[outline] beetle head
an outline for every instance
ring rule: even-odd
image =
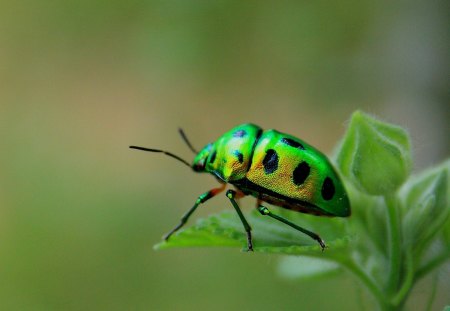
[[[207,161],[207,159],[210,153],[212,148],[212,144],[208,144],[197,154],[193,161],[192,166],[193,170],[197,172],[204,172]]]

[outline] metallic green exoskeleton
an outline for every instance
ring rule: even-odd
[[[184,163],[197,172],[205,172],[213,174],[222,185],[200,195],[194,205],[182,218],[180,223],[165,236],[166,240],[186,223],[189,217],[198,206],[224,190],[227,183],[233,185],[236,190],[228,190],[226,194],[236,211],[243,224],[247,234],[248,250],[253,250],[251,228],[242,213],[235,199],[247,195],[251,195],[257,198],[257,209],[263,215],[267,215],[288,225],[306,234],[318,242],[323,251],[325,244],[318,234],[305,229],[270,211],[260,203],[265,202],[295,211],[323,216],[331,216],[346,217],[351,215],[350,205],[346,191],[338,175],[325,155],[313,147],[296,137],[273,130],[263,131],[259,126],[252,124],[244,124],[234,128],[223,135],[213,143],[207,144],[199,153],[194,149],[181,130],[181,135],[191,149],[197,154],[192,164],[169,152],[161,150],[132,146],[130,148],[164,153]]]

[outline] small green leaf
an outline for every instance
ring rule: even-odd
[[[407,132],[401,128],[397,126],[382,122],[357,110],[352,116],[350,125],[337,153],[337,162],[340,169],[347,178],[360,189],[371,195],[389,195],[396,191],[403,183],[409,175],[411,166],[410,144]]]
[[[352,214],[349,220],[354,235],[358,237],[357,244],[362,248],[367,249],[367,253],[373,254],[376,251],[386,256],[387,251],[386,246],[387,233],[386,212],[386,204],[382,197],[369,195],[356,189],[349,183],[346,188],[352,203]]]
[[[443,237],[443,239],[446,244],[446,245],[450,247],[450,218],[448,218],[446,224],[444,226],[442,235]]]
[[[403,237],[406,248],[414,247],[416,249],[420,249],[425,246],[423,244],[430,240],[445,224],[450,214],[450,207],[448,197],[448,192],[447,170],[443,165],[440,169],[433,169],[425,172],[416,177],[411,178],[402,188],[398,195],[402,198],[403,228]]]
[[[288,279],[315,279],[336,274],[343,269],[336,263],[331,261],[318,258],[314,257],[304,256],[287,256],[282,258],[278,266],[278,272],[281,277]]]
[[[446,245],[450,248],[450,216],[447,220],[443,230],[442,235],[444,241]],[[450,160],[447,160],[441,167],[447,171],[447,195],[449,198],[450,194]],[[449,207],[447,208],[450,208],[450,200],[448,197],[447,199],[447,203]]]
[[[174,247],[197,246],[239,246],[246,251],[246,235],[242,224],[235,213],[227,211],[197,221],[195,225],[174,234],[169,241],[164,241],[156,245],[154,249],[165,249]],[[322,253],[321,249],[317,242],[300,232],[284,224],[253,211],[245,216],[252,228],[253,242],[255,251],[270,253],[291,254],[301,254]],[[326,243],[328,248],[323,252],[324,256],[331,256],[341,249],[348,245],[349,238],[346,234],[344,222],[340,219],[324,218],[286,211],[281,212],[276,211],[297,224],[312,231],[319,233]]]

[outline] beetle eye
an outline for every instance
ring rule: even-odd
[[[193,167],[194,171],[200,172],[198,171],[203,171],[205,167],[205,161],[206,160],[202,159],[200,160],[196,163],[195,164]]]

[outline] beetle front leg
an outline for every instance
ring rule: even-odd
[[[259,203],[257,209],[262,215],[266,215],[270,217],[282,222],[303,233],[307,235],[318,242],[322,249],[322,251],[327,247],[321,237],[317,234],[301,227],[297,225],[282,217],[272,213],[268,208],[260,204]]]
[[[251,228],[245,218],[236,201],[235,202],[236,195],[240,196],[238,192],[237,194],[236,191],[232,190],[227,190],[226,195],[229,199],[236,211],[243,225],[247,235],[247,243],[248,251],[253,251],[252,237],[251,234]]]
[[[188,220],[191,215],[196,209],[199,205],[205,202],[211,198],[215,196],[224,190],[227,184],[223,184],[221,187],[215,188],[208,191],[200,195],[191,209],[183,215],[179,224],[167,234],[164,236],[164,240],[168,240],[173,233],[174,233],[184,226],[184,225]]]

